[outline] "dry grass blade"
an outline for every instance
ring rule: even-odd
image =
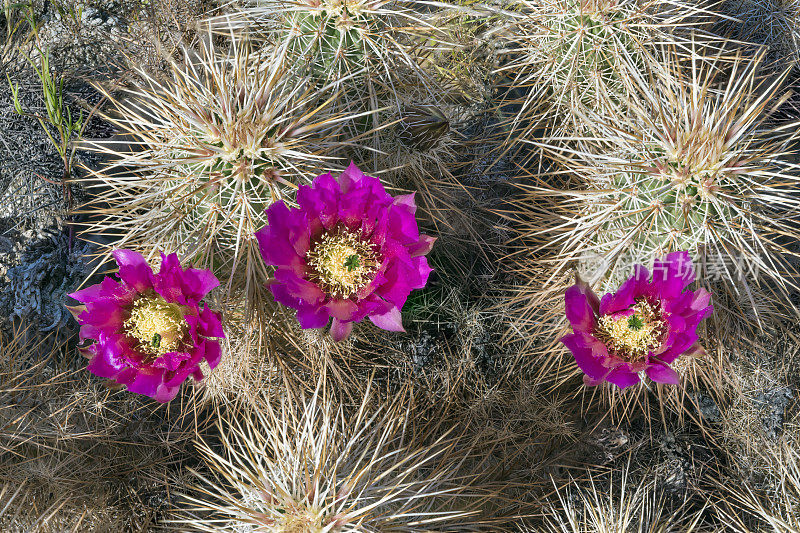
[[[761,450],[767,460],[772,466],[772,470],[767,488],[757,488],[751,483],[740,484],[734,483],[725,485],[727,497],[715,506],[717,512],[723,520],[730,524],[730,530],[739,533],[749,533],[753,531],[769,531],[775,533],[790,533],[800,530],[800,516],[797,511],[800,506],[800,454],[796,447],[796,440],[779,444],[772,444]]]
[[[162,473],[181,461],[181,455],[195,428],[183,427],[192,413],[181,413],[177,420],[167,412],[148,413],[141,399],[121,391],[115,394],[91,377],[83,368],[83,358],[54,340],[57,336],[47,337],[35,343],[25,340],[24,331],[15,331],[10,337],[0,334],[0,484],[20,491],[21,504],[0,518],[0,528],[4,531],[122,531],[125,523],[134,524],[138,521],[135,500],[148,493],[161,494]],[[0,496],[0,511],[8,503]],[[158,513],[157,509],[147,509],[151,513]]]

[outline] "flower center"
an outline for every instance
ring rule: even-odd
[[[186,325],[180,305],[166,302],[162,297],[141,297],[133,303],[130,317],[123,323],[127,335],[139,341],[139,349],[151,355],[159,356],[179,349],[186,333]]]
[[[649,352],[659,346],[666,324],[655,306],[645,300],[639,300],[631,307],[632,314],[624,315],[607,315],[599,318],[596,334],[609,348],[611,352],[629,362],[634,362],[644,360]]]
[[[365,242],[355,233],[344,230],[340,230],[335,233],[324,234],[319,241],[313,244],[306,256],[307,263],[312,269],[312,278],[327,294],[333,297],[348,298],[366,286],[372,279],[378,267],[376,254],[371,243]]]

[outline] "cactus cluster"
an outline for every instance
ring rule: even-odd
[[[421,67],[422,58],[430,53],[430,48],[439,46],[440,30],[426,20],[426,15],[416,0],[270,0],[244,9],[240,14],[247,21],[251,30],[284,55],[296,75],[308,77],[315,88],[332,84],[338,105],[351,111],[376,110],[395,101],[397,89],[407,83],[430,89],[431,82]]]

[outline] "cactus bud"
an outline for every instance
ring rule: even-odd
[[[402,143],[410,148],[424,151],[433,148],[438,142],[450,129],[450,122],[443,112],[438,107],[431,105],[404,106],[400,111],[400,120],[397,125],[398,136]]]

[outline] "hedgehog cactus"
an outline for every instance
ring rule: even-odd
[[[326,80],[334,76],[342,77],[351,74],[362,73],[366,65],[367,47],[366,34],[375,31],[379,23],[375,16],[375,10],[382,1],[374,0],[301,0],[298,7],[285,22],[288,30],[288,45],[293,56],[299,58],[310,74],[319,79]]]
[[[90,141],[91,147],[107,155],[111,163],[95,175],[104,191],[87,209],[96,216],[96,223],[88,230],[102,232],[112,228],[121,232],[125,245],[147,253],[156,247],[178,252],[204,266],[224,269],[220,273],[228,277],[229,289],[235,279],[252,288],[267,278],[252,234],[266,222],[264,209],[324,167],[323,161],[336,155],[339,124],[344,120],[313,94],[302,89],[304,81],[288,75],[285,58],[279,55],[263,56],[253,52],[245,41],[233,39],[228,54],[221,54],[210,44],[189,57],[189,65],[173,65],[170,78],[161,82],[140,71],[142,82],[119,96],[107,94],[115,114],[109,119],[134,142],[122,147],[116,139]]]
[[[519,110],[512,121],[532,128],[538,124],[542,116],[566,129],[582,129],[585,115],[589,110],[605,109],[607,115],[624,111],[617,108],[628,94],[623,81],[631,70],[641,70],[649,51],[647,47],[651,42],[675,40],[667,30],[684,15],[678,6],[655,17],[655,2],[638,2],[634,0],[520,0],[512,14],[510,49],[513,59],[498,70],[509,79],[510,97],[516,98],[520,88],[524,88]]]
[[[613,238],[620,237],[620,222],[624,228],[640,225],[648,227],[648,231],[638,231],[632,245],[647,257],[652,251],[688,248],[695,250],[707,244],[714,238],[705,222],[731,220],[735,218],[736,204],[728,202],[721,187],[723,182],[736,183],[730,179],[737,172],[736,161],[710,163],[714,160],[698,160],[703,156],[711,154],[699,154],[694,150],[705,140],[713,143],[713,134],[709,131],[694,131],[695,136],[685,151],[679,150],[671,152],[656,148],[649,152],[643,150],[642,154],[653,163],[643,172],[633,169],[617,173],[608,180],[609,200],[615,203],[619,212],[627,215],[625,222],[616,218],[605,221],[602,225],[607,237]],[[607,202],[593,204],[592,212],[600,214],[607,206]]]
[[[793,283],[796,272],[787,258],[792,253],[782,245],[782,237],[800,238],[797,201],[792,192],[800,181],[786,157],[800,136],[797,127],[765,127],[767,104],[780,99],[782,78],[760,84],[756,77],[757,63],[736,61],[725,75],[716,65],[693,64],[686,72],[672,55],[664,68],[658,65],[653,81],[635,80],[639,97],[632,102],[630,116],[613,121],[595,117],[591,138],[577,139],[578,150],[566,152],[559,145],[544,148],[561,163],[566,171],[578,177],[575,189],[544,192],[547,197],[561,197],[564,221],[557,226],[555,238],[544,246],[559,245],[562,265],[600,255],[604,266],[597,273],[614,286],[634,262],[649,262],[655,256],[683,249],[698,258],[701,279],[721,281],[730,294],[751,293],[757,286],[780,292]]]
[[[460,474],[456,469],[473,456],[473,449],[458,445],[457,438],[440,436],[440,423],[410,423],[408,404],[402,406],[398,397],[377,408],[371,381],[365,393],[354,409],[347,409],[338,398],[320,386],[310,398],[288,392],[276,400],[257,395],[247,407],[217,416],[221,446],[200,441],[199,452],[210,473],[197,475],[202,485],[194,495],[187,495],[178,519],[193,531],[236,532],[249,531],[295,533],[474,531],[499,530],[486,510],[499,491],[485,476]],[[210,521],[208,511],[215,513]]]
[[[636,10],[628,3],[621,3],[616,0],[607,1],[597,0],[591,1],[583,0],[576,2],[560,2],[549,6],[555,15],[544,20],[546,30],[542,35],[542,45],[552,55],[551,64],[553,68],[553,91],[570,93],[571,104],[579,102],[588,106],[604,103],[604,96],[613,92],[613,88],[620,85],[618,77],[624,65],[624,51],[636,56],[636,44],[632,35],[634,26],[630,22]]]
[[[433,8],[415,0],[265,0],[240,11],[237,15],[249,29],[265,41],[264,47],[273,47],[280,51],[296,74],[310,79],[315,92],[333,98],[333,105],[350,112],[375,111],[398,103],[397,89],[406,85],[423,88],[426,92],[435,93],[429,76],[422,69],[422,58],[430,54],[433,49],[442,47],[441,38],[444,32],[434,25],[432,11],[448,8],[444,5]],[[373,126],[371,117],[362,117],[357,124],[358,134]],[[239,26],[240,22],[219,19],[223,26]]]
[[[719,4],[722,15],[716,23],[714,29],[719,34],[758,47],[766,46],[768,62],[780,69],[790,63],[796,66],[800,58],[800,0],[729,0]]]

